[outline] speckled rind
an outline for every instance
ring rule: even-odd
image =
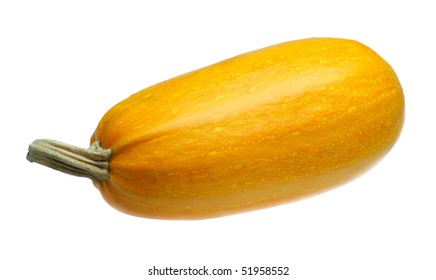
[[[371,49],[355,41],[329,38],[313,38],[280,44],[238,56],[166,81],[136,93],[113,107],[101,120],[92,139],[101,141],[103,147],[112,149],[113,153],[110,164],[110,179],[97,184],[106,200],[117,209],[138,216],[172,219],[208,218],[266,207],[302,198],[328,190],[357,176],[373,165],[387,153],[400,134],[404,117],[404,100],[401,86],[392,68]]]

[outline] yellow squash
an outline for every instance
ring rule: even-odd
[[[163,82],[143,90],[118,103],[104,115],[92,137],[90,149],[81,149],[51,140],[37,140],[29,146],[28,159],[68,173],[91,178],[108,203],[117,209],[129,214],[145,217],[171,219],[197,219],[214,217],[277,205],[328,190],[357,176],[381,159],[394,144],[402,128],[404,116],[404,100],[401,86],[392,68],[378,55],[365,45],[351,40],[328,38],[314,38],[284,43],[244,54]]]

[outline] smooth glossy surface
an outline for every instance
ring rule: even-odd
[[[404,101],[401,86],[392,68],[372,50],[357,42],[343,39],[315,38],[284,43],[244,54],[172,79],[143,90],[114,106],[101,120],[91,141],[100,140],[103,148],[111,148],[113,153],[110,163],[110,179],[95,183],[110,204],[123,212],[144,217],[172,219],[193,219],[214,217],[276,205],[325,191],[356,177],[383,157],[395,142],[401,131],[404,115]]]

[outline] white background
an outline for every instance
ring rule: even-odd
[[[0,279],[167,279],[147,276],[147,269],[153,266],[228,268],[239,269],[243,266],[289,266],[291,276],[273,279],[436,279],[436,164],[435,29],[436,23],[432,1],[252,1],[43,1],[1,1],[0,8],[1,177],[0,188]],[[50,138],[85,147],[100,118],[114,104],[139,90],[169,78],[247,51],[290,40],[321,36],[352,38],[362,42],[374,49],[390,63],[396,71],[404,88],[407,110],[406,122],[401,138],[386,158],[368,173],[351,183],[319,196],[279,207],[216,219],[197,221],[165,221],[136,218],[118,212],[106,204],[89,180],[68,176],[26,161],[27,146],[36,138]],[[238,279],[242,276],[216,277],[212,279]]]

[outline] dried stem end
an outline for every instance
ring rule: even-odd
[[[45,139],[39,139],[30,144],[27,159],[31,162],[35,162],[40,164],[65,173],[81,177],[86,177],[96,181],[100,181],[109,179],[109,161],[112,153],[111,149],[103,149],[101,146],[99,141],[94,142],[90,147],[86,149],[67,144],[57,141]]]

